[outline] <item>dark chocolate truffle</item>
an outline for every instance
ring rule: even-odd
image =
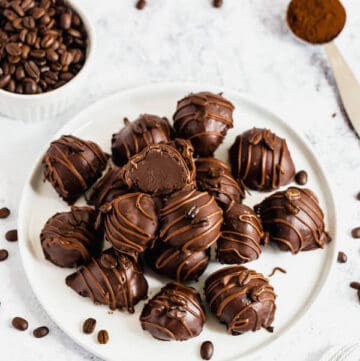
[[[69,212],[65,212],[57,213],[48,220],[41,232],[40,237],[42,247],[45,257],[54,264],[61,267],[75,267],[89,262],[91,258],[98,255],[101,251],[103,236],[102,232],[95,230],[95,223],[97,214],[91,207],[77,207],[73,206]]]
[[[122,173],[121,169],[115,166],[109,168],[105,175],[96,183],[92,189],[90,197],[88,203],[95,206],[96,208],[100,208],[104,204],[110,202],[117,197],[126,193],[129,191],[127,187],[124,183],[122,177]]]
[[[285,191],[279,191],[267,198],[261,203],[255,207],[255,211],[260,215],[264,228],[270,234],[270,240],[277,243],[282,250],[286,251],[290,251],[295,254],[301,251],[312,250],[318,248],[322,248],[331,241],[329,234],[325,231],[324,216],[317,197],[311,190],[303,188],[294,187],[290,187]]]
[[[211,156],[222,142],[226,134],[228,129],[233,127],[233,116],[234,107],[232,103],[226,99],[220,94],[215,94],[208,92],[199,92],[201,93],[191,94],[179,101],[178,100],[177,109],[174,115],[174,126],[177,136],[191,141],[194,147],[196,155],[203,156]]]
[[[201,192],[194,189],[186,188],[170,196],[164,200],[164,206],[160,211],[160,240],[169,246],[177,248],[183,251],[203,251],[215,243],[220,235],[220,228],[223,220],[221,208],[217,204],[213,196],[211,196],[206,192]]]
[[[110,203],[104,205],[100,210],[103,213],[102,218],[106,239],[111,243],[114,248],[120,252],[136,258],[148,248],[153,246],[157,233],[158,225],[158,221],[155,203],[150,195],[142,193],[129,193],[118,197]]]
[[[257,259],[260,255],[262,250],[261,246],[267,242],[268,238],[268,234],[264,233],[262,225],[260,220],[256,214],[252,209],[245,205],[233,202],[224,214],[224,223],[222,227],[221,235],[217,243],[217,257],[221,263],[233,264],[234,263],[245,263]]]
[[[274,319],[276,308],[275,302],[276,296],[273,288],[262,274],[257,273],[242,266],[231,266],[219,270],[209,276],[205,283],[205,293],[207,301],[211,310],[216,316],[220,322],[226,324],[228,333],[232,335],[238,335],[250,331],[258,331],[261,327],[266,328],[270,327]]]
[[[102,257],[91,259],[90,263],[84,266],[76,272],[70,275],[66,279],[66,284],[83,297],[90,297],[95,304],[107,304],[111,310],[126,308],[130,313],[134,313],[134,305],[143,299],[147,298],[148,285],[141,268],[135,261],[123,254],[117,254],[115,250],[112,248],[103,252]]]
[[[218,159],[211,157],[199,158],[196,162],[196,181],[198,189],[202,191],[206,191],[210,194],[214,196],[218,204],[224,209],[228,207],[232,201],[238,202],[240,203],[245,196],[245,187],[242,182],[238,183],[232,176],[230,167],[226,164]]]
[[[295,173],[295,167],[287,146],[286,140],[279,137],[267,129],[263,129],[253,128],[238,136],[229,151],[230,161],[235,179],[244,181],[245,185],[252,189],[262,191],[271,191],[289,183],[294,179]]]
[[[205,320],[205,314],[199,293],[194,288],[185,286],[179,283],[173,282],[163,287],[158,294],[146,303],[140,316],[140,321],[143,329],[151,333],[153,337],[161,340],[168,341],[172,340],[183,341],[197,336],[201,333]]]
[[[134,155],[140,152],[145,146],[152,144],[166,143],[166,142],[170,141],[171,135],[171,126],[166,118],[161,118],[155,115],[144,114],[139,116],[140,117],[131,123],[127,118],[124,119],[125,127],[120,131],[112,135],[112,158],[114,163],[119,166],[126,164],[129,159]]]
[[[85,141],[70,135],[66,135],[52,142],[43,159],[44,171],[44,176],[52,185],[60,196],[69,204],[73,204],[101,175],[106,166],[108,156],[102,151],[98,145],[90,141]]]
[[[157,245],[151,250],[150,249],[147,255],[147,259],[154,271],[160,274],[164,275],[177,281],[186,282],[197,280],[204,272],[209,262],[210,256],[209,250],[197,252],[191,251],[182,251],[179,249],[165,246],[160,240]]]
[[[193,160],[193,149],[189,142],[182,139],[177,139],[167,144],[162,144],[150,145],[146,147],[139,153],[131,158],[127,164],[123,168],[123,176],[125,183],[129,188],[156,196],[165,196],[183,188],[187,185],[194,182],[195,172],[195,166]]]

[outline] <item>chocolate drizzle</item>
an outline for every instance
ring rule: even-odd
[[[329,234],[325,231],[324,216],[319,204],[318,199],[312,191],[304,188],[291,187],[284,191],[276,192],[254,208],[260,216],[265,229],[270,235],[270,240],[277,243],[282,250],[289,251],[295,254],[301,251],[305,251],[323,247],[332,240]]]
[[[199,335],[202,330],[205,319],[205,314],[199,293],[194,288],[188,287],[176,282],[172,282],[163,287],[158,294],[146,303],[140,316],[140,321],[143,329],[151,333],[153,337],[162,340],[175,340],[182,341]]]
[[[90,297],[94,303],[98,303],[108,305],[110,309],[127,309],[130,313],[134,313],[134,305],[143,299],[147,298],[148,285],[141,268],[137,263],[126,256],[121,254],[117,254],[113,248],[105,251],[102,256],[109,255],[116,260],[116,267],[105,267],[101,261],[102,258],[97,259],[93,258],[88,264],[66,278],[66,284],[73,289],[83,297]]]
[[[248,331],[255,331],[260,329],[261,327],[266,328],[270,327],[273,321],[276,308],[275,302],[276,296],[273,288],[262,274],[257,273],[242,266],[231,266],[219,270],[209,276],[205,283],[205,295],[211,310],[221,322],[226,324],[228,333],[234,335],[238,335]]]
[[[44,171],[44,176],[52,185],[58,193],[67,203],[72,204],[100,177],[103,170],[105,169],[108,157],[100,148],[97,144],[89,141],[85,141],[70,135],[66,135],[52,142],[43,159]]]
[[[208,92],[200,92],[195,94],[191,94],[179,101],[178,100],[177,109],[173,117],[174,121],[174,126],[177,136],[191,141],[194,147],[196,154],[202,156],[208,156],[212,155],[223,140],[226,134],[228,129],[233,127],[233,120],[232,116],[234,109],[234,105],[221,95],[215,94]]]
[[[269,191],[278,188],[291,182],[295,175],[295,168],[285,140],[279,137],[274,133],[267,129],[263,129],[253,128],[238,136],[229,151],[230,161],[232,166],[232,170],[235,178],[244,182],[251,189],[262,191]]]
[[[217,257],[221,263],[226,263],[230,264],[237,263],[245,263],[257,259],[260,255],[262,250],[261,246],[267,243],[268,239],[268,234],[264,233],[261,221],[253,210],[245,205],[237,203],[232,203],[228,209],[224,214],[224,226],[223,224],[221,235],[217,243]]]

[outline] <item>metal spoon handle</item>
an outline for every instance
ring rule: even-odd
[[[331,42],[325,45],[325,49],[332,68],[342,102],[349,119],[351,122],[358,135],[360,135],[360,85],[338,49],[334,42]]]

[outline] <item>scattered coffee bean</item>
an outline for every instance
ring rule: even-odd
[[[10,214],[10,210],[6,207],[4,207],[0,209],[0,218],[7,218]]]
[[[359,192],[356,197],[358,201],[359,199],[360,201],[360,192]]]
[[[274,327],[272,326],[270,326],[266,328],[267,331],[271,333],[275,332],[274,331]]]
[[[109,335],[107,331],[105,330],[100,330],[98,333],[97,338],[99,343],[102,344],[106,344],[109,340]]]
[[[360,290],[360,282],[354,281],[350,283],[350,287],[357,290]]]
[[[145,9],[144,8],[146,5],[146,0],[138,0],[136,4],[136,8],[139,10]]]
[[[104,253],[101,257],[100,260],[101,265],[105,268],[108,269],[112,269],[116,267],[117,266],[117,262],[116,258],[109,254]]]
[[[12,326],[18,330],[23,331],[27,330],[28,326],[28,321],[21,317],[14,317],[12,320]]]
[[[33,330],[33,333],[34,337],[39,338],[46,337],[44,336],[48,335],[49,331],[48,327],[44,326],[40,326],[42,327],[39,327]]]
[[[16,229],[11,230],[7,231],[5,235],[5,239],[10,242],[16,242],[18,239],[18,234]]]
[[[0,262],[4,261],[8,258],[8,254],[9,255],[7,250],[3,249],[0,249]]]
[[[337,259],[338,263],[346,263],[347,261],[347,256],[344,252],[340,251],[339,250]]]
[[[86,334],[90,334],[94,331],[96,324],[96,320],[93,318],[89,318],[85,320],[83,324],[83,332]]]
[[[351,233],[353,238],[360,238],[360,227],[357,227],[353,229]]]
[[[306,184],[308,180],[308,176],[306,171],[302,170],[298,172],[297,172],[295,176],[295,180],[297,184],[301,185],[305,185]]]
[[[218,8],[222,7],[223,3],[223,0],[213,0],[213,7]]]
[[[210,341],[206,341],[201,344],[200,352],[201,358],[205,360],[209,360],[211,359],[213,355],[214,349],[213,343]]]

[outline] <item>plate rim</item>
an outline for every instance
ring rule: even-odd
[[[320,170],[321,177],[325,181],[326,193],[328,193],[328,201],[331,206],[331,216],[333,223],[333,231],[331,244],[332,250],[329,258],[326,262],[326,267],[323,271],[316,289],[308,299],[302,309],[303,312],[296,315],[290,320],[291,322],[272,339],[264,342],[262,347],[257,350],[253,348],[246,356],[232,356],[231,360],[236,360],[240,358],[244,360],[254,357],[265,350],[271,345],[277,344],[281,338],[295,328],[319,299],[327,285],[334,268],[337,246],[337,238],[339,223],[337,211],[335,204],[334,187],[317,154],[312,148],[311,144],[304,136],[302,131],[295,130],[292,126],[285,122],[284,119],[270,108],[259,103],[252,98],[234,89],[223,86],[199,82],[158,82],[154,83],[148,83],[128,88],[122,89],[104,97],[82,109],[73,116],[68,118],[67,120],[48,140],[37,156],[25,180],[23,187],[19,205],[17,224],[18,234],[18,243],[22,265],[27,279],[36,298],[47,314],[60,330],[76,344],[80,346],[88,352],[103,360],[112,361],[112,360],[102,355],[96,350],[91,349],[87,344],[78,338],[74,338],[69,334],[67,330],[60,325],[53,313],[42,300],[41,294],[27,271],[28,264],[28,260],[26,252],[26,241],[25,232],[27,224],[26,219],[26,192],[36,171],[41,164],[43,155],[47,149],[50,142],[65,133],[70,128],[76,128],[72,131],[79,131],[93,120],[84,121],[80,119],[93,108],[97,108],[115,98],[122,96],[131,96],[132,93],[158,91],[163,91],[167,88],[179,88],[198,89],[202,88],[214,92],[222,92],[238,98],[249,105],[276,119],[296,140],[304,144],[307,150],[315,162],[316,166]]]

